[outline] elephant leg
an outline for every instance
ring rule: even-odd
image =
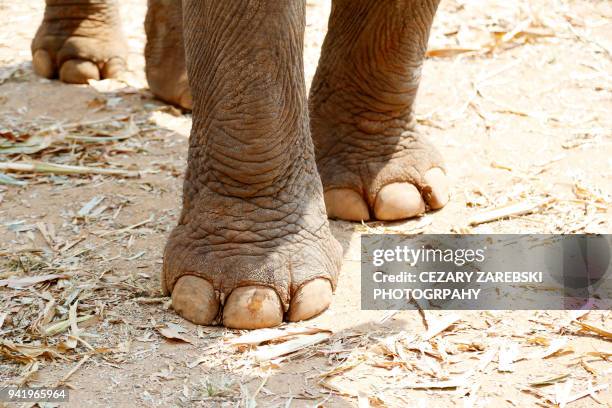
[[[146,74],[149,87],[154,95],[164,101],[188,109],[192,109],[192,101],[188,83],[185,62],[182,26],[182,0],[148,0],[148,5],[145,26],[147,40],[144,52],[146,64]]]
[[[440,154],[415,128],[413,108],[431,25],[439,0],[334,0],[327,35],[323,45],[321,58],[310,93],[310,106],[311,128],[318,166],[325,192],[325,200],[329,217],[350,220],[394,220],[407,218],[424,213],[426,208],[437,209],[445,205],[449,197],[447,179]]]
[[[197,324],[213,324],[222,322],[225,326],[244,329],[274,326],[285,320],[295,321],[309,318],[322,312],[329,305],[341,262],[341,248],[330,233],[324,205],[322,185],[318,176],[309,126],[303,68],[304,1],[250,0],[183,0],[186,64],[193,100],[193,121],[183,193],[183,208],[177,225],[170,235],[164,254],[162,290],[171,295],[174,309],[185,318]]]
[[[56,78],[69,83],[86,83],[90,79],[113,78],[126,68],[127,47],[122,32],[116,0],[46,0],[46,6],[43,20],[31,44],[33,60],[32,65],[36,74],[46,78]]]

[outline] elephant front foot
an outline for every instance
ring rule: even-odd
[[[31,48],[33,59],[32,63],[34,72],[38,75],[49,79],[58,77],[62,82],[84,84],[90,79],[114,78],[126,69],[127,47],[122,33],[117,5],[113,0],[94,2],[83,0],[47,0],[43,20],[32,42]]]
[[[428,210],[435,210],[443,207],[449,201],[449,186],[442,159],[436,148],[415,130],[397,130],[396,135],[373,132],[366,133],[345,124],[335,124],[325,128],[330,133],[318,134],[314,132],[324,132],[320,127],[314,127],[313,133],[318,139],[317,162],[324,188],[325,203],[329,217],[352,221],[357,221],[374,219],[386,221],[400,220],[422,215]],[[326,137],[333,138],[335,142],[319,140]]]
[[[308,319],[322,313],[330,304],[341,262],[341,248],[330,233],[322,206],[309,202],[313,197],[304,197],[298,201],[282,194],[274,198],[260,198],[248,200],[224,197],[208,192],[204,200],[199,200],[188,216],[184,216],[170,236],[165,252],[162,279],[162,288],[166,294],[171,294],[173,307],[182,317],[196,324],[207,325],[220,324],[235,329],[253,329],[277,326],[284,321],[298,321]]]
[[[182,20],[182,2],[178,0],[149,0],[145,24],[145,29],[147,37],[147,42],[145,47],[146,75],[150,90],[155,96],[161,100],[191,111],[193,103],[186,72]]]
[[[174,308],[183,317],[197,324],[223,324],[230,328],[251,329],[275,326],[283,322],[308,319],[322,312],[329,306],[340,268],[342,257],[341,247],[330,232],[308,124],[302,60],[305,4],[297,1],[269,1],[257,2],[184,0],[186,62],[194,105],[194,111],[183,191],[183,209],[177,226],[170,235],[165,251],[162,281],[163,292],[171,295]]]

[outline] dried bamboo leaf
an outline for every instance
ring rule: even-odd
[[[277,357],[283,356],[308,347],[328,340],[331,335],[331,332],[321,332],[306,336],[301,336],[283,343],[274,345],[260,347],[254,354],[256,360],[261,362],[273,359]]]
[[[583,331],[590,331],[608,339],[612,339],[612,332],[606,330],[586,323],[581,321],[575,320],[574,323],[579,325]]]
[[[140,177],[140,173],[137,171],[133,171],[111,168],[105,168],[81,166],[64,165],[42,162],[12,162],[10,163],[0,163],[0,170],[7,170],[17,172],[28,172],[48,174],[76,175],[79,174],[90,174],[113,175],[128,177]]]
[[[52,336],[62,332],[68,329],[71,325],[70,319],[66,319],[52,324],[48,326],[44,329],[43,334],[47,336]],[[79,323],[86,321],[95,316],[93,315],[84,315],[86,316],[77,317],[76,320]]]
[[[31,326],[34,332],[39,333],[43,333],[44,329],[43,327],[48,325],[51,322],[55,315],[56,303],[55,299],[52,298],[46,303],[45,307],[38,317]]]
[[[461,316],[457,314],[451,314],[444,317],[429,324],[430,327],[424,335],[423,338],[424,341],[427,341],[436,336],[447,329],[459,320],[460,320]]]
[[[3,173],[0,173],[0,184],[10,185],[19,186],[23,186],[29,184],[25,181],[22,181]]]
[[[80,332],[80,329],[78,328],[77,319],[77,315],[78,299],[70,306],[69,311],[69,319],[71,331],[73,336],[78,337]]]
[[[611,358],[612,356],[612,350],[603,350],[599,351],[594,351],[588,352],[585,354],[592,356],[598,357],[606,360]]]
[[[331,369],[321,374],[320,373],[320,377],[329,377],[343,373],[352,369],[358,366],[367,360],[364,355],[356,357],[350,358]]]
[[[2,329],[2,327],[7,316],[8,316],[8,312],[0,312],[0,329]]]
[[[17,382],[17,386],[22,386],[26,384],[39,370],[39,363],[38,361],[34,361],[26,366],[23,371],[23,373],[21,377]]]
[[[558,383],[554,383],[555,389],[555,401],[559,406],[559,408],[564,408],[569,401],[569,396],[573,386],[573,380],[571,379],[562,386]]]
[[[499,347],[495,346],[493,346],[488,350],[479,358],[479,362],[477,368],[480,371],[484,371],[488,365],[492,362],[498,352]]]
[[[592,398],[601,404],[604,404],[596,398],[595,394],[600,391],[607,389],[609,385],[607,384],[603,384],[599,386],[595,387],[593,387],[589,382],[589,389],[570,396],[567,398],[566,403],[570,403],[578,400],[587,396],[591,396]]]
[[[428,49],[426,53],[426,57],[453,57],[461,54],[480,51],[480,49],[472,48],[450,47],[445,48],[438,48]]]
[[[498,358],[498,372],[510,372],[514,371],[513,363],[518,360],[519,353],[519,349],[517,344],[513,342],[509,342],[499,347],[499,351]]]
[[[544,359],[565,351],[570,351],[572,349],[566,348],[568,341],[566,338],[561,338],[559,339],[554,339],[543,353],[537,355],[533,358],[540,358]]]
[[[319,333],[327,333],[332,334],[331,330],[312,327],[285,327],[287,328],[275,329],[263,329],[255,330],[233,339],[227,340],[228,343],[234,345],[255,345],[274,340],[279,340],[298,335],[307,335]]]
[[[333,383],[333,379],[325,378],[318,383],[322,386],[341,395],[352,397],[357,397],[359,392],[357,389],[350,388],[342,385]]]
[[[26,287],[34,285],[39,283],[44,282],[60,279],[69,279],[71,276],[64,274],[47,274],[45,275],[33,276],[22,278],[0,280],[0,287],[5,286],[9,288],[17,289]]]
[[[48,359],[57,359],[55,358],[66,359],[61,354],[59,349],[49,346],[40,346],[14,343],[8,340],[0,339],[0,355],[11,360],[13,360],[23,364],[28,364],[36,361],[40,356]]]
[[[473,226],[512,216],[526,215],[535,211],[543,208],[551,202],[550,198],[545,200],[521,202],[490,210],[477,214],[471,217],[468,222],[469,225]]]
[[[15,154],[33,154],[43,150],[50,146],[53,141],[53,137],[45,137],[38,135],[27,137],[26,141],[20,137],[21,140],[12,141],[5,138],[3,139],[3,134],[0,132],[0,154],[8,154],[6,155]],[[18,135],[21,136],[28,136],[26,135]]]
[[[468,377],[464,376],[459,378],[441,381],[435,381],[413,382],[401,382],[399,386],[400,388],[421,389],[441,389],[456,388],[465,387],[469,385]]]
[[[175,329],[167,326],[165,327],[158,328],[158,332],[164,337],[169,340],[183,342],[193,344],[192,340],[186,336],[180,333]]]
[[[370,404],[369,397],[365,392],[359,390],[358,395],[358,408],[370,408]]]
[[[95,196],[85,204],[82,207],[78,212],[77,214],[79,217],[83,217],[88,216],[93,209],[105,199],[105,197],[103,196]]]
[[[191,369],[196,367],[209,359],[207,356],[201,356],[195,360],[191,362],[186,364],[187,368],[189,368]]]
[[[552,377],[548,377],[543,379],[537,380],[535,380],[529,383],[530,386],[533,386],[538,387],[552,385],[556,383],[560,382],[568,378],[571,374],[567,373],[565,374],[564,374]]]

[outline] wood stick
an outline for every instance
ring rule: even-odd
[[[526,201],[498,208],[475,215],[470,218],[468,222],[469,225],[473,226],[489,222],[508,217],[528,214],[533,212],[536,210],[541,208],[550,203],[553,199],[545,199],[547,200],[535,201]]]
[[[91,174],[114,175],[118,175],[128,177],[139,177],[140,175],[138,171],[131,171],[113,168],[104,168],[80,166],[64,165],[41,162],[12,162],[10,163],[0,163],[0,170],[6,170],[18,172],[32,172],[39,173],[62,174]]]

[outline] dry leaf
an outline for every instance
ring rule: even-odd
[[[530,344],[544,346],[549,346],[550,344],[550,340],[544,337],[540,336],[535,336],[537,337],[532,337],[527,340],[528,343]]]
[[[10,360],[13,360],[23,364],[28,364],[36,361],[40,356],[48,359],[64,358],[60,353],[61,350],[50,346],[38,346],[14,343],[8,340],[4,340],[0,339],[0,355]]]
[[[0,312],[0,329],[1,329],[7,316],[8,316],[8,312]]]
[[[540,387],[541,386],[546,386],[554,384],[562,381],[568,378],[571,375],[569,373],[565,374],[564,374],[539,380],[535,380],[529,383],[530,386]]]
[[[257,361],[265,361],[291,353],[322,342],[328,340],[331,335],[329,332],[322,332],[311,335],[299,337],[280,344],[265,346],[258,348],[254,355]]]
[[[600,351],[594,351],[588,352],[585,354],[592,356],[598,357],[606,360],[610,359],[611,356],[612,358],[612,350],[602,350]]]
[[[113,78],[109,78],[107,79],[98,80],[90,79],[89,78],[88,83],[92,88],[101,93],[114,93],[129,86],[125,83]]]
[[[563,386],[557,383],[554,384],[555,388],[555,400],[559,407],[560,408],[564,408],[569,401],[569,396],[573,386],[573,380],[569,379]]]
[[[447,329],[461,318],[461,316],[457,314],[451,314],[445,316],[441,319],[435,321],[430,324],[430,329],[423,335],[423,340],[427,341],[436,336]]]
[[[67,279],[71,277],[69,275],[61,274],[46,274],[48,275],[33,276],[29,277],[0,280],[0,287],[5,286],[9,288],[17,289],[26,287],[34,285],[43,282],[55,280],[60,279]]]
[[[327,378],[320,381],[319,384],[320,385],[341,395],[350,397],[354,397],[358,396],[359,392],[357,389],[347,387],[343,385],[339,384],[333,383],[333,379]]]
[[[607,384],[603,384],[596,387],[589,387],[590,389],[586,391],[583,391],[573,395],[567,397],[565,401],[566,404],[570,403],[582,398],[590,395],[594,395],[597,392],[607,389],[609,385]]]
[[[590,331],[608,339],[612,339],[612,332],[605,330],[589,324],[576,320],[573,322],[577,324],[582,327],[580,328],[585,331]]]
[[[183,335],[175,329],[167,326],[165,327],[158,328],[158,332],[164,337],[170,340],[184,342],[188,343],[193,344],[193,341],[186,336]]]
[[[288,337],[299,335],[307,335],[319,333],[325,333],[332,334],[331,330],[312,327],[313,328],[305,327],[287,327],[280,329],[263,329],[255,330],[233,339],[227,340],[228,344],[239,345],[256,345],[265,342],[276,340],[285,339]]]
[[[566,338],[559,338],[561,339],[556,339],[551,342],[550,345],[544,352],[531,358],[547,358],[560,353],[561,352],[570,352],[573,350],[570,348],[566,348],[568,341]]]
[[[26,384],[38,371],[39,369],[39,363],[38,361],[34,361],[26,366],[23,371],[22,377],[18,380],[17,385],[22,386]]]
[[[201,356],[192,362],[186,364],[187,367],[191,369],[194,368],[200,364],[204,362],[208,359],[206,356]]]
[[[517,344],[512,342],[507,343],[507,344],[500,346],[499,350],[498,359],[498,371],[503,372],[510,372],[514,371],[513,363],[518,360],[519,353],[519,349]]]
[[[56,334],[60,333],[68,329],[71,325],[70,319],[63,320],[53,323],[48,326],[43,330],[43,334],[47,336],[52,336]],[[84,315],[76,318],[76,322],[78,323],[85,322],[95,316],[93,315]]]
[[[364,392],[363,391],[359,391],[358,394],[358,408],[370,408],[370,403],[368,395]]]
[[[481,224],[512,216],[526,215],[544,207],[552,201],[550,198],[545,200],[533,201],[533,200],[511,204],[509,205],[497,208],[480,213],[473,216],[469,219],[468,224],[473,226]]]
[[[455,388],[466,387],[469,383],[467,376],[443,381],[435,381],[413,382],[401,382],[399,386],[400,388],[423,389],[440,389]]]
[[[78,343],[78,341],[73,336],[69,337],[64,341],[58,344],[58,350],[64,352],[75,349]]]
[[[484,371],[484,370],[493,360],[495,356],[498,351],[498,347],[497,346],[493,346],[479,358],[479,362],[477,367],[478,371]]]
[[[426,57],[452,57],[460,54],[479,51],[479,49],[473,48],[459,48],[461,47],[454,48],[450,47],[448,48],[440,48],[428,49],[426,53]]]
[[[65,165],[43,162],[36,162],[14,162],[6,163],[0,162],[0,170],[7,170],[17,172],[21,172],[49,174],[75,175],[84,174],[91,174],[114,175],[128,177],[140,177],[140,173],[137,171],[131,171],[113,168],[107,168]]]
[[[336,375],[350,370],[358,366],[367,360],[365,356],[358,356],[356,357],[352,357],[343,362],[330,370],[321,374],[320,373],[320,377],[328,377]]]

